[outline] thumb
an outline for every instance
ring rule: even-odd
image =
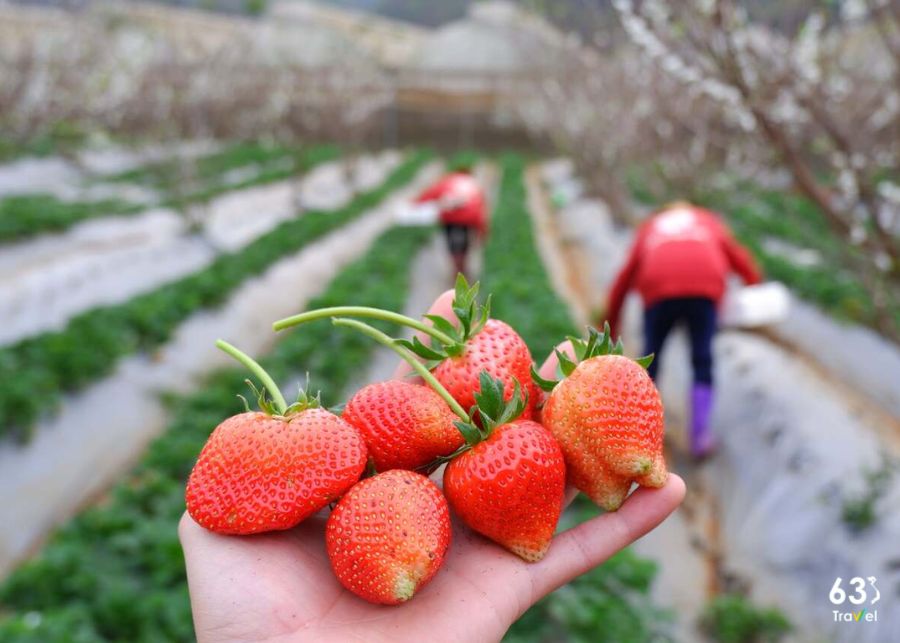
[[[624,503],[619,510],[596,517],[564,532],[555,537],[547,554],[541,561],[527,566],[532,580],[532,603],[578,576],[589,571],[663,522],[683,501],[686,489],[683,480],[675,474],[670,474],[666,484],[661,489],[639,488]]]

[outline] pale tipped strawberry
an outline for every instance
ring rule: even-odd
[[[646,369],[652,356],[634,360],[623,356],[621,341],[612,344],[607,326],[603,335],[591,327],[587,341],[571,338],[577,359],[573,361],[557,350],[560,373],[563,378],[559,381],[546,380],[533,373],[536,382],[550,393],[541,412],[541,421],[555,436],[564,454],[570,482],[605,510],[614,511],[623,503],[633,483],[649,487],[662,487],[668,475],[663,453],[664,421],[662,400]]]
[[[342,418],[357,428],[365,440],[369,455],[377,471],[386,471],[392,469],[419,469],[441,456],[448,455],[463,444],[464,439],[454,425],[455,416],[445,401],[429,387],[398,380],[393,380],[366,386],[353,395],[344,407]]]
[[[467,413],[407,347],[372,326],[354,319],[334,319],[335,325],[353,328],[395,351],[441,396],[460,419],[454,423],[467,442],[450,456],[439,458],[439,462],[449,462],[444,475],[444,491],[451,506],[469,527],[510,550],[527,561],[537,561],[546,553],[562,510],[566,472],[562,452],[552,435],[538,423],[522,417],[526,404],[518,382],[514,381],[512,391],[507,395],[502,381],[483,370],[479,378],[479,392],[475,396],[476,406]]]
[[[407,601],[433,578],[443,563],[450,541],[451,525],[447,502],[436,485],[423,475],[407,470],[390,470],[359,482],[340,500],[328,520],[325,533],[327,552],[335,575],[345,588],[369,602],[393,605]]]
[[[503,382],[483,371],[480,377],[480,391],[476,396],[479,424],[458,422],[457,426],[465,435],[469,447],[450,461],[444,472],[444,491],[453,511],[471,528],[529,562],[540,560],[547,552],[563,507],[566,470],[562,452],[550,432],[535,421],[520,418],[525,407],[518,384],[514,384],[511,399],[505,401]]]
[[[288,407],[271,378],[250,358],[224,342],[217,342],[220,347],[246,365],[263,381],[264,388],[259,393],[260,412],[247,412],[228,418],[213,431],[201,452],[188,480],[185,497],[188,512],[197,523],[209,530],[224,534],[250,534],[291,528],[343,495],[360,477],[366,465],[366,448],[362,437],[357,429],[339,417],[319,407],[318,398],[308,397],[302,390],[297,402]],[[274,396],[271,401],[266,398],[266,389]]]
[[[527,403],[522,418],[533,418],[535,404],[540,399],[540,391],[531,379],[532,357],[524,340],[505,322],[490,318],[490,297],[484,305],[477,302],[479,283],[470,286],[461,273],[457,279],[452,309],[454,314],[453,320],[436,315],[425,315],[430,324],[396,313],[375,308],[347,306],[318,309],[280,320],[272,324],[276,331],[318,319],[337,316],[373,318],[404,325],[419,331],[428,337],[427,345],[417,337],[411,341],[395,340],[426,362],[428,368],[459,404],[468,409],[475,405],[474,395],[478,390],[480,373],[484,370],[504,383],[507,399],[512,393],[514,381],[518,381],[526,394]]]

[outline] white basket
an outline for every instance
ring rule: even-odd
[[[721,307],[719,322],[722,327],[747,328],[759,327],[777,323],[784,320],[788,315],[790,307],[790,292],[781,282],[769,282],[759,285],[747,286],[728,292]]]
[[[425,203],[405,203],[396,210],[394,218],[397,225],[408,226],[420,226],[433,225],[437,223],[439,219],[440,210],[438,205],[433,202],[427,202]]]

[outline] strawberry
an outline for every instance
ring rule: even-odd
[[[436,458],[451,453],[463,444],[464,439],[454,425],[455,416],[446,403],[438,394],[428,387],[397,380],[368,385],[358,391],[346,404],[342,417],[359,430],[365,441],[369,455],[377,471],[386,471],[392,469],[418,469],[428,464]]]
[[[493,377],[501,380],[504,385],[507,401],[511,399],[516,381],[525,392],[526,402],[522,417],[528,419],[533,418],[535,403],[540,397],[540,392],[530,377],[533,360],[526,343],[514,329],[503,321],[489,318],[490,302],[482,306],[477,303],[478,283],[470,287],[461,273],[457,280],[453,311],[459,322],[458,328],[441,316],[427,316],[437,330],[451,338],[452,342],[441,344],[435,337],[428,347],[417,339],[400,343],[429,361],[434,376],[463,408],[468,409],[475,405],[475,395],[479,390],[481,372],[486,371]]]
[[[328,520],[325,533],[327,552],[335,575],[345,588],[368,601],[392,605],[407,601],[432,578],[441,566],[450,543],[451,524],[447,502],[436,485],[423,475],[404,470],[391,470],[359,482],[340,500]]]
[[[533,363],[529,349],[522,338],[505,322],[489,318],[482,328],[468,339],[461,355],[447,357],[432,370],[435,377],[462,406],[468,409],[475,405],[475,395],[479,390],[479,374],[486,370],[491,376],[501,379],[507,392],[505,399],[509,400],[516,382],[526,388],[527,401],[522,416],[527,419],[533,418],[534,404],[538,395],[529,375]]]
[[[266,388],[258,395],[263,412],[247,412],[228,418],[213,430],[188,479],[185,497],[188,512],[197,523],[209,530],[224,534],[249,534],[291,528],[338,498],[358,480],[366,465],[365,444],[358,430],[337,416],[318,407],[318,398],[309,398],[302,392],[299,400],[289,408],[269,376],[247,356],[221,341],[219,346],[249,366],[257,373],[274,396],[274,402],[266,399]]]
[[[557,351],[564,380],[557,382],[544,380],[535,374],[535,380],[550,394],[541,412],[541,420],[557,439],[565,456],[570,482],[605,510],[614,511],[622,504],[633,483],[650,487],[663,487],[668,475],[662,451],[664,431],[663,407],[658,391],[645,369],[652,355],[637,361],[623,356],[621,341],[611,345],[608,325],[603,335],[590,328],[588,340],[572,340],[579,364]]]
[[[450,461],[444,472],[444,491],[453,510],[470,527],[529,562],[540,560],[548,549],[563,507],[566,472],[562,453],[551,433],[535,421],[520,418],[525,406],[519,388],[515,386],[509,401],[504,403],[503,382],[482,372],[480,379],[480,391],[476,396],[481,425],[457,423],[458,428],[465,433],[470,448]]]
[[[489,318],[490,301],[483,305],[477,303],[478,283],[470,286],[461,273],[457,279],[452,309],[458,324],[438,315],[426,315],[431,325],[391,311],[359,306],[340,306],[309,311],[274,322],[273,329],[280,330],[322,318],[340,316],[373,318],[405,325],[429,336],[431,342],[427,345],[417,337],[412,340],[393,340],[399,345],[425,360],[428,368],[463,408],[468,409],[475,404],[474,393],[478,391],[480,372],[484,370],[504,383],[508,401],[516,381],[526,394],[526,405],[522,417],[532,419],[536,403],[540,398],[540,391],[531,379],[532,358],[525,342],[509,325],[501,321]]]

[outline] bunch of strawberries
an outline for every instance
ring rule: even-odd
[[[186,492],[187,510],[197,523],[217,533],[244,535],[291,528],[335,501],[325,531],[328,556],[339,582],[359,596],[374,603],[397,604],[410,599],[441,567],[450,543],[451,509],[465,525],[527,561],[539,561],[549,549],[562,510],[567,480],[609,512],[620,507],[633,484],[661,488],[668,475],[662,453],[663,409],[659,394],[645,370],[649,358],[634,360],[623,356],[621,342],[612,343],[609,333],[590,329],[586,340],[571,338],[574,357],[557,350],[559,381],[540,377],[525,343],[510,325],[489,317],[489,306],[477,302],[478,284],[471,286],[460,276],[453,304],[454,320],[428,314],[426,323],[380,309],[349,306],[313,310],[275,323],[276,331],[327,316],[338,325],[352,328],[397,351],[424,383],[396,380],[369,385],[354,393],[338,416],[304,393],[289,407],[270,376],[249,357],[221,340],[217,345],[246,365],[262,382],[259,413],[248,411],[225,420],[213,431],[190,476]],[[358,318],[375,318],[406,324],[423,334],[410,341],[392,338]],[[443,490],[427,477],[444,464]]]

